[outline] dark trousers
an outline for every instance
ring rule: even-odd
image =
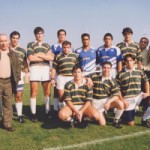
[[[3,117],[2,112],[3,114],[2,109],[2,100],[0,98],[0,123],[2,120],[2,115]]]
[[[4,111],[3,112],[3,121],[4,127],[11,127],[12,125],[12,118],[13,114],[12,105],[12,89],[11,80],[9,78],[5,79],[1,79],[0,77],[0,103],[2,103],[2,105],[0,107],[0,112]]]

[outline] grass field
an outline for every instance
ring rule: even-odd
[[[12,133],[8,133],[8,132],[0,128],[0,150],[39,150],[52,148],[56,149],[56,147],[62,147],[63,149],[67,149],[63,146],[78,144],[85,142],[89,143],[89,144],[89,145],[80,146],[79,148],[75,147],[71,149],[95,150],[134,150],[134,149],[139,150],[150,150],[150,130],[141,126],[140,123],[140,118],[136,118],[137,123],[135,127],[129,127],[124,124],[122,129],[116,129],[112,126],[110,122],[107,123],[107,126],[103,127],[98,126],[95,122],[90,122],[88,127],[84,129],[76,128],[73,129],[69,128],[65,128],[64,124],[57,120],[49,120],[45,118],[43,102],[43,93],[40,86],[37,103],[37,107],[38,123],[32,123],[29,119],[30,114],[29,99],[29,85],[26,85],[23,97],[24,101],[24,110],[23,110],[25,118],[26,123],[20,125],[16,120],[16,115],[14,112],[14,117],[13,124],[16,130],[16,131]],[[98,140],[98,142],[94,144],[90,144],[91,143],[90,142],[94,140]],[[124,138],[124,135],[130,135],[133,137]],[[122,137],[123,138],[114,140],[116,136]],[[145,133],[141,135],[137,134],[141,131]],[[103,139],[110,138],[110,140],[106,140]],[[137,135],[134,136],[135,132]],[[100,140],[105,140],[103,141],[103,142]]]

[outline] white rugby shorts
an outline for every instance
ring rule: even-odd
[[[101,112],[105,111],[104,106],[104,104],[111,98],[106,98],[104,99],[99,100],[97,99],[93,99],[92,102],[92,106],[98,110],[100,112]]]
[[[21,73],[21,79],[18,83],[18,85],[20,85],[24,84],[24,80],[25,74],[22,70]]]
[[[30,81],[50,81],[50,66],[31,66],[30,69]]]
[[[129,103],[129,107],[124,110],[125,111],[134,110],[136,106],[138,106],[142,100],[143,98],[143,92],[141,92],[138,96],[131,98],[125,98],[124,100],[128,102]]]
[[[56,81],[57,85],[56,86],[57,89],[64,90],[65,84],[70,81],[73,80],[73,76],[68,76],[58,75]]]

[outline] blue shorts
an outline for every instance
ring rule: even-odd
[[[128,111],[124,111],[124,121],[128,123],[129,122],[130,122],[134,121],[135,111],[136,110],[130,110]]]
[[[24,84],[21,84],[17,86],[17,92],[22,92],[23,90]]]

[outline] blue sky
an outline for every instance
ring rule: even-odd
[[[105,33],[109,32],[113,34],[114,38],[114,44],[120,43],[123,39],[121,32],[123,28],[128,26],[132,28],[134,33],[133,37],[134,41],[139,42],[140,37],[143,36],[150,38],[150,1],[148,0],[8,0],[4,0],[0,2],[1,7],[0,10],[0,33],[5,33],[8,35],[15,30],[19,31],[21,34],[20,45],[25,48],[28,42],[34,41],[33,29],[37,26],[42,26],[45,30],[45,41],[51,45],[57,42],[57,36],[56,34],[58,29],[63,28],[67,31],[67,40],[71,41],[75,49],[81,46],[81,41],[80,37],[82,33],[86,32],[90,33],[91,37],[91,45],[96,48],[103,44],[103,37]]]

